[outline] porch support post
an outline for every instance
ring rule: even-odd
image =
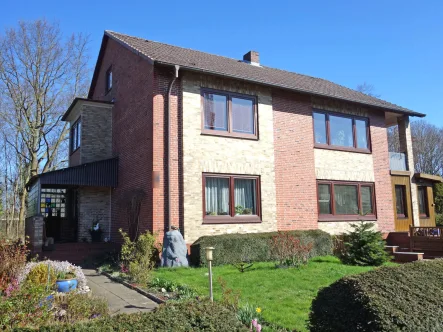
[[[407,167],[410,173],[411,191],[412,214],[413,226],[420,226],[418,203],[417,185],[414,176],[414,170],[415,166],[413,152],[411,131],[410,124],[409,116],[403,115],[397,119],[398,125],[399,139],[400,147],[400,151],[406,154],[406,159]]]
[[[30,250],[32,255],[39,254],[43,251],[44,229],[44,220],[42,215],[35,215],[26,219],[25,224],[25,233],[29,241],[28,245],[28,249]]]

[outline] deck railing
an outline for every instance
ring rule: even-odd
[[[410,239],[410,247],[411,251],[418,251],[439,252],[443,252],[443,227],[416,227],[410,226],[410,233],[409,231]]]
[[[397,171],[406,171],[408,170],[406,160],[406,153],[389,152],[390,164],[390,170]]]

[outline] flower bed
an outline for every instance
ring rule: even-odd
[[[105,299],[92,296],[81,268],[68,262],[46,260],[41,262],[30,262],[20,267],[10,278],[7,287],[0,294],[0,330],[14,330],[21,328],[34,329],[44,325],[70,324],[108,316],[108,305]],[[67,281],[74,278],[78,284],[78,288],[67,293],[56,293],[56,284],[62,279]],[[0,266],[5,262],[0,262]]]
[[[47,260],[39,262],[28,262],[19,274],[17,279],[19,284],[23,284],[27,279],[30,272],[34,269],[39,266],[49,267],[49,269],[53,271],[58,275],[64,273],[73,273],[78,282],[78,292],[82,293],[86,293],[90,290],[86,283],[86,278],[81,268],[82,267],[77,266],[66,261],[58,261]]]

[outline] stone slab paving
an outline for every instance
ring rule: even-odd
[[[108,302],[109,308],[111,315],[122,313],[128,313],[128,314],[140,312],[148,312],[153,310],[157,305],[156,303],[144,296],[133,290],[128,288],[121,284],[111,280],[105,276],[98,274],[95,270],[83,269],[83,271],[87,279],[87,283],[91,290],[93,295],[104,297]]]

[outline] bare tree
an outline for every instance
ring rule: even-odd
[[[400,149],[400,142],[399,137],[398,126],[392,126],[387,129],[388,139],[388,150],[391,152],[401,152]]]
[[[18,208],[19,212],[20,228],[23,230],[27,195],[25,185],[33,175],[59,167],[64,158],[60,158],[60,148],[65,141],[68,128],[61,121],[61,117],[73,97],[85,95],[89,78],[87,51],[88,37],[80,34],[74,34],[68,38],[64,38],[57,24],[52,24],[43,19],[30,22],[19,22],[18,27],[8,29],[0,37],[0,96],[1,102],[0,119],[4,124],[2,139],[11,162],[7,181],[12,187],[16,186],[19,201]]]
[[[443,175],[443,129],[438,127],[423,120],[419,120],[411,123],[411,132],[413,143],[414,159],[416,172],[438,175]]]
[[[415,172],[425,173],[435,175],[443,175],[443,128],[439,128],[423,120],[420,120],[411,122],[411,131],[415,168]],[[388,137],[389,151],[394,152],[404,152],[400,150],[398,126],[394,126],[389,128],[388,129]]]
[[[379,98],[382,96],[380,95],[375,93],[375,87],[371,84],[365,82],[362,84],[357,85],[356,90],[367,95],[377,98]]]

